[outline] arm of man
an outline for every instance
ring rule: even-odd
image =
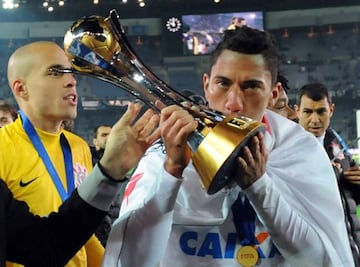
[[[1,190],[1,196],[6,195],[5,210],[6,221],[7,259],[12,261],[21,263],[27,266],[64,266],[69,259],[73,256],[90,237],[108,210],[116,193],[121,188],[121,183],[117,183],[105,177],[96,166],[93,171],[83,183],[60,208],[58,213],[52,213],[46,218],[42,218],[31,214],[28,207],[25,203],[14,200],[11,193],[2,181],[0,182]]]
[[[120,212],[120,216],[113,224],[106,247],[103,266],[118,266],[119,262],[123,266],[156,266],[160,260],[166,249],[173,221],[173,211],[177,195],[183,181],[168,174],[161,168],[152,168],[151,166],[163,165],[163,161],[159,163],[160,158],[156,159],[152,157],[150,168],[148,162],[140,162],[139,166],[134,174],[133,178],[129,182]],[[136,187],[132,192],[132,187],[136,182]],[[129,257],[129,254],[138,256],[135,257]],[[141,176],[141,179],[136,179]]]
[[[101,265],[105,250],[99,239],[93,234],[90,238],[86,243],[84,247],[85,247],[87,260],[87,267],[97,267],[101,266]],[[93,167],[91,154],[90,149],[90,148],[86,143],[86,146],[84,146],[85,151],[84,154],[85,165],[88,170],[92,170]]]
[[[9,260],[34,267],[63,266],[89,238],[103,218],[121,187],[120,181],[124,181],[126,173],[137,164],[147,149],[159,136],[159,131],[155,129],[158,123],[159,117],[150,110],[146,112],[135,122],[137,116],[141,110],[141,104],[130,104],[127,111],[114,126],[110,134],[106,149],[103,157],[84,181],[74,192],[69,199],[60,206],[58,213],[52,213],[46,219],[30,214],[28,206],[23,202],[16,201],[3,182],[0,183],[0,197],[6,201],[0,201],[5,206],[0,206],[0,220],[4,220],[2,234],[5,238],[1,241],[5,243],[0,251],[7,253],[0,256],[0,260]]]
[[[118,266],[119,262],[122,266],[156,266],[165,252],[172,226],[174,206],[182,181],[181,175],[189,160],[189,153],[185,152],[188,148],[186,144],[187,136],[196,129],[197,124],[193,117],[186,111],[177,106],[170,106],[162,110],[160,124],[161,135],[167,140],[164,142],[167,147],[166,157],[152,157],[152,151],[148,151],[146,155],[142,160],[128,184],[127,188],[125,192],[119,218],[114,223],[107,244],[104,261],[104,266]],[[138,256],[134,257],[128,257],[129,253]],[[171,159],[167,157],[171,154]]]

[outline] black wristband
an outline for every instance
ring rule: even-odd
[[[104,168],[101,164],[99,160],[97,163],[97,164],[102,174],[107,178],[116,183],[121,183],[126,181],[126,176],[125,179],[121,180],[118,180],[109,175],[104,169]]]

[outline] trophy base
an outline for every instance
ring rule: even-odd
[[[246,146],[252,137],[260,132],[265,133],[265,125],[260,122],[244,120],[234,117],[227,117],[222,121],[209,131],[193,154],[193,164],[199,175],[202,183],[206,189],[208,194],[214,194],[233,182],[237,158],[241,153],[243,147]]]

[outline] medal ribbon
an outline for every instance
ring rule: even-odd
[[[56,187],[63,202],[68,198],[74,189],[74,182],[73,163],[71,149],[69,144],[63,132],[60,136],[60,142],[63,154],[65,166],[67,185],[68,192],[66,191],[56,170],[47,152],[36,131],[32,124],[23,111],[19,109],[19,114],[22,120],[22,124],[25,131],[42,160]]]
[[[236,230],[238,234],[239,239],[242,246],[247,245],[254,245],[258,243],[255,236],[255,216],[256,214],[247,197],[243,193],[239,193],[237,200],[233,203],[232,208],[233,218]]]
[[[242,247],[238,251],[236,257],[239,264],[245,267],[255,266],[258,262],[260,256],[259,251],[256,247],[258,243],[255,234],[255,212],[250,203],[248,199],[243,193],[239,193],[238,197],[232,206],[232,209],[235,227]]]

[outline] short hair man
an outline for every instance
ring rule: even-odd
[[[332,101],[331,93],[323,83],[315,83],[306,84],[298,90],[297,104],[295,106],[300,125],[307,131],[313,134],[324,147],[333,165],[338,181],[340,190],[343,195],[344,201],[344,208],[350,229],[350,242],[357,266],[360,266],[360,228],[356,214],[355,200],[357,205],[360,201],[359,193],[360,189],[356,183],[352,185],[352,181],[360,181],[360,168],[357,166],[352,166],[351,156],[349,152],[346,144],[339,134],[330,126],[332,117],[335,110],[335,105]]]
[[[299,124],[307,131],[311,133],[322,141],[325,136],[325,132],[329,127],[331,118],[333,115],[335,107],[334,103],[332,103],[330,95],[327,89],[324,84],[318,83],[313,83],[304,86],[299,90],[298,95],[297,106],[295,107],[297,114],[299,118]]]
[[[0,128],[13,122],[17,117],[17,112],[13,106],[6,102],[2,102],[4,103],[0,103]]]
[[[110,231],[111,230],[111,226],[115,220],[118,216],[120,208],[122,197],[126,184],[126,182],[124,182],[123,186],[121,191],[115,199],[110,208],[109,212],[104,219],[97,229],[95,234],[105,248]],[[105,147],[112,128],[110,125],[104,124],[100,124],[94,128],[93,144],[94,145],[89,147],[92,155],[92,162],[94,166],[102,157],[105,150]]]
[[[139,119],[135,120],[141,109],[141,104],[130,104],[127,110],[120,120],[115,124],[113,134],[109,138],[109,144],[102,159],[83,182],[60,207],[57,213],[53,212],[44,218],[31,214],[26,203],[14,199],[12,194],[2,179],[0,182],[0,266],[5,267],[5,260],[25,264],[25,266],[47,267],[54,266],[64,266],[69,260],[89,238],[105,214],[109,210],[110,204],[121,187],[126,173],[137,163],[146,150],[159,136],[159,131],[154,131],[160,117],[150,110],[146,112]],[[133,153],[129,153],[129,148],[134,149]]]
[[[163,109],[160,120],[165,150],[158,144],[149,149],[139,164],[128,184],[118,220],[114,223],[109,239],[104,260],[104,266],[173,266],[255,266],[354,266],[347,236],[340,196],[332,167],[322,146],[298,125],[268,110],[269,102],[276,103],[279,91],[276,86],[278,63],[277,52],[269,33],[246,27],[226,31],[223,40],[212,54],[209,72],[203,75],[204,93],[210,107],[226,115],[243,116],[265,123],[267,131],[254,136],[243,149],[235,164],[234,183],[212,195],[207,194],[190,159],[191,153],[187,144],[187,138],[197,127],[185,118],[186,113],[181,107],[171,106]],[[131,253],[142,257],[129,257]]]
[[[106,124],[102,124],[95,127],[93,133],[94,131],[94,135],[92,141],[94,146],[90,146],[90,150],[92,155],[92,162],[94,166],[101,158],[104,152],[104,151],[108,137],[111,131],[111,126]]]
[[[76,119],[77,113],[77,106],[78,100],[75,76],[70,73],[58,73],[55,68],[70,68],[71,65],[63,49],[53,42],[39,41],[27,44],[19,48],[10,56],[8,64],[8,82],[19,108],[19,119],[5,128],[0,129],[0,177],[5,181],[15,198],[25,201],[34,213],[41,216],[45,216],[51,212],[57,210],[61,204],[70,194],[76,186],[80,184],[92,168],[90,149],[86,141],[74,134],[63,129],[63,121]],[[104,249],[97,237],[93,236],[70,262],[68,266],[85,267],[101,265]]]
[[[267,107],[271,110],[291,120],[296,122],[297,120],[297,115],[294,109],[292,109],[289,105],[289,99],[287,94],[289,89],[288,81],[282,74],[278,73],[278,80],[276,84],[276,87],[277,85],[279,91],[279,95],[278,99],[274,105]]]

